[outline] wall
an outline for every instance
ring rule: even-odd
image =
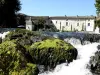
[[[62,19],[63,20],[57,19],[52,19],[53,24],[55,25],[57,29],[63,31],[61,30],[68,31],[83,31],[81,30],[86,31],[93,31],[94,29],[94,19],[77,19],[79,20],[75,19],[70,19],[66,20]],[[67,21],[68,25],[66,23]],[[87,24],[90,23],[90,25]],[[79,26],[78,24],[79,22]]]

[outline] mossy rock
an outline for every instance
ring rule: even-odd
[[[42,35],[42,32],[36,31],[31,31],[23,29],[17,29],[13,31],[12,31],[6,35],[5,39],[3,39],[3,43],[5,41],[16,40],[17,42],[18,43],[23,46],[29,45],[28,46],[33,44],[33,43],[41,41],[49,38],[53,38],[54,37],[46,36]]]
[[[100,45],[98,45],[98,49],[99,49],[95,54],[95,55],[91,57],[89,64],[90,71],[94,74],[92,75],[100,75]]]
[[[66,60],[69,62],[73,61],[73,59],[76,59],[77,55],[78,54],[76,49],[70,44],[58,39],[49,39],[39,42],[34,43],[30,48],[30,51],[29,51],[33,59],[33,61],[35,64],[44,65],[47,70],[47,67],[52,68],[53,68],[58,64],[65,62],[66,62]]]
[[[13,31],[12,31],[6,35],[5,39],[3,39],[3,42],[6,41],[16,40],[17,43],[25,47],[28,52],[29,48],[33,43],[41,41],[47,39],[52,39],[54,38],[50,36],[46,36],[42,35],[42,32],[36,31],[31,31],[23,29],[17,29]]]
[[[30,45],[35,41],[31,39],[33,39],[33,37],[38,36],[36,37],[40,37],[40,34],[42,33],[38,32],[34,32],[24,29],[17,29],[13,31],[12,31],[8,34],[6,36],[4,40],[3,38],[3,41],[16,40],[17,40],[17,43],[18,41],[21,45],[25,46],[23,45]]]
[[[16,43],[16,41],[6,41],[7,42],[3,42],[1,45],[0,43],[0,75],[14,75],[13,72],[19,73],[20,74],[14,74],[17,75],[28,75],[28,73],[31,75],[33,75],[31,74],[37,75],[38,71],[38,69],[36,65],[32,64],[31,63],[30,58],[29,60],[30,57],[26,51],[24,47]],[[22,73],[22,71],[25,73],[21,74],[20,73]],[[28,64],[29,63],[31,64]]]
[[[25,69],[18,71],[14,71],[9,73],[9,75],[38,75],[38,69],[36,65],[35,64],[27,63],[27,65]]]
[[[2,38],[0,36],[0,45],[2,42]]]

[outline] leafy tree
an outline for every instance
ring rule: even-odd
[[[96,0],[96,2],[95,6],[97,10],[97,14],[99,14],[100,12],[100,0]]]
[[[3,27],[17,27],[16,17],[16,13],[21,9],[20,5],[20,1],[18,0],[0,0],[0,26]]]
[[[98,16],[99,15],[100,17],[99,13],[100,15],[100,0],[94,0],[96,1],[95,5]],[[100,31],[100,19],[99,19],[95,21],[95,28],[98,27],[99,29],[99,33]]]
[[[20,25],[25,25],[27,23],[25,22],[26,20],[25,21],[26,15],[24,14],[18,13],[17,16],[17,24]]]
[[[98,27],[99,29],[99,33],[100,31],[100,20],[96,20],[95,23],[95,28]]]
[[[37,30],[45,28],[46,20],[43,18],[42,17],[38,18],[38,19],[34,21],[35,26],[35,30]]]

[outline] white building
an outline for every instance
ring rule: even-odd
[[[63,31],[94,31],[95,19],[97,18],[94,16],[51,16],[53,17],[45,16],[41,16],[46,20],[46,24],[50,25],[54,25],[58,30]],[[32,18],[32,20],[35,20],[40,17],[31,16]],[[27,19],[29,18],[28,16]]]
[[[56,28],[62,31],[62,30],[67,31],[93,31],[94,29],[95,21],[95,17],[93,16],[64,16],[66,17],[62,16],[63,17],[59,16],[55,16],[57,17],[50,17],[50,18],[55,26],[56,26]]]
[[[26,29],[32,31],[34,28],[34,24],[33,26],[31,16],[30,18],[26,20]]]

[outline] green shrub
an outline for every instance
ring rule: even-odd
[[[38,70],[37,67],[32,64],[28,64],[30,61],[29,57],[30,58],[24,47],[16,43],[16,41],[12,40],[14,41],[8,41],[4,42],[1,44],[0,45],[0,75],[12,75],[10,74],[14,75],[11,73],[16,72],[17,73],[18,72],[19,73],[23,71],[28,75],[29,72],[34,71],[33,69],[36,68],[36,70]],[[24,74],[15,74],[18,75],[26,75]],[[31,66],[32,65],[34,66]]]

